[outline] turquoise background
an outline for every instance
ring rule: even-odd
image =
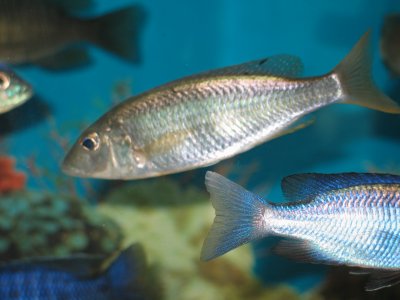
[[[400,11],[400,1],[346,1],[342,0],[328,1],[313,0],[297,1],[238,0],[164,1],[148,0],[139,2],[116,0],[98,0],[92,10],[85,12],[87,16],[99,15],[128,5],[139,4],[146,13],[140,36],[141,61],[137,64],[131,64],[93,46],[88,46],[94,62],[88,66],[62,72],[52,72],[33,65],[16,68],[18,73],[33,85],[38,98],[1,118],[16,128],[2,137],[4,151],[16,157],[19,169],[26,169],[28,159],[45,171],[42,175],[29,177],[29,186],[55,188],[54,179],[67,180],[58,168],[64,153],[57,140],[72,144],[78,136],[82,126],[92,123],[113,105],[111,90],[121,80],[131,82],[130,94],[134,95],[174,79],[197,72],[283,53],[298,55],[302,58],[305,66],[305,75],[319,75],[330,71],[351,49],[364,32],[371,29],[373,34],[374,66],[374,76],[378,85],[395,99],[400,100],[399,83],[389,77],[379,58],[378,51],[380,29],[385,15],[391,12]],[[246,187],[252,191],[267,182],[269,188],[262,191],[271,201],[283,201],[279,183],[285,175],[304,172],[325,172],[367,171],[400,172],[399,117],[349,105],[334,105],[315,112],[316,121],[314,125],[301,131],[273,140],[235,158],[235,170],[241,170],[254,161],[258,165]],[[268,282],[287,280],[303,290],[309,287],[321,273],[321,269],[263,256],[255,264],[255,271]],[[196,172],[199,186],[203,186],[205,168]],[[268,242],[259,242],[255,253],[262,251]],[[240,171],[236,171],[231,178],[240,177]],[[45,118],[45,110],[51,113]],[[95,198],[95,192],[87,197]],[[83,181],[77,180],[79,186]]]

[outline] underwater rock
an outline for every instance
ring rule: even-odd
[[[167,178],[156,179],[129,183],[117,187],[106,195],[98,208],[101,213],[108,216],[117,222],[122,228],[125,238],[123,242],[125,247],[133,241],[141,243],[144,247],[151,263],[156,265],[164,290],[165,299],[206,299],[211,300],[216,299],[272,299],[277,300],[304,299],[288,286],[263,287],[252,274],[253,255],[250,246],[242,247],[213,262],[200,262],[200,249],[214,217],[214,213],[207,193],[190,184],[183,189],[178,183]]]
[[[80,199],[72,196],[61,196],[57,194],[53,194],[34,191],[19,191],[0,195],[0,238],[0,260],[4,261],[18,259],[23,257],[44,256],[65,256],[76,253],[100,254],[109,255],[120,248],[122,237],[120,229],[112,220],[97,213],[95,209]]]

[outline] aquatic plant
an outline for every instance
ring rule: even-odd
[[[0,252],[0,261],[18,259],[22,257],[41,256],[66,256],[72,253],[80,253],[82,252],[109,255],[119,248],[122,237],[119,227],[111,220],[98,213],[89,205],[82,200],[72,196],[64,196],[52,193],[25,190],[6,194],[0,196]]]

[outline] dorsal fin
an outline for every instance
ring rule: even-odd
[[[296,77],[300,76],[303,71],[303,66],[302,62],[300,58],[296,56],[288,55],[282,54],[284,55],[277,55],[249,62],[221,68],[209,71],[204,72],[194,76],[195,77],[211,76],[222,75],[266,75],[286,77]]]
[[[308,173],[303,174],[297,174],[288,176],[283,179],[281,183],[282,190],[286,199],[290,201],[309,200],[313,198],[317,195],[325,193],[334,190],[360,185],[383,184],[400,184],[400,176],[387,174],[365,173],[348,173],[330,174]]]

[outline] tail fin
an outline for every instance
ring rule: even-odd
[[[341,63],[334,69],[333,73],[337,74],[345,92],[345,96],[343,100],[346,103],[355,104],[367,107],[373,109],[389,113],[400,113],[400,106],[395,102],[380,91],[375,85],[372,79],[371,67],[372,63],[370,40],[370,32],[366,32],[363,36]]]
[[[264,217],[265,210],[268,209],[268,204],[262,199],[256,195],[251,193],[240,186],[230,181],[217,173],[207,172],[205,182],[208,190],[211,195],[211,200],[216,212],[216,216],[210,232],[204,242],[201,254],[201,260],[209,260],[219,256],[241,245],[263,236],[266,232]]]
[[[111,283],[113,294],[113,299],[129,300],[138,299],[162,299],[162,288],[157,284],[158,280],[154,280],[156,279],[151,269],[147,265],[144,251],[140,244],[135,244],[122,251],[121,253],[112,263],[108,269],[106,275]]]
[[[89,31],[87,38],[92,42],[109,51],[129,61],[134,62],[140,61],[139,60],[138,34],[142,25],[144,17],[143,10],[139,6],[134,6],[122,9],[89,21],[90,24]]]

